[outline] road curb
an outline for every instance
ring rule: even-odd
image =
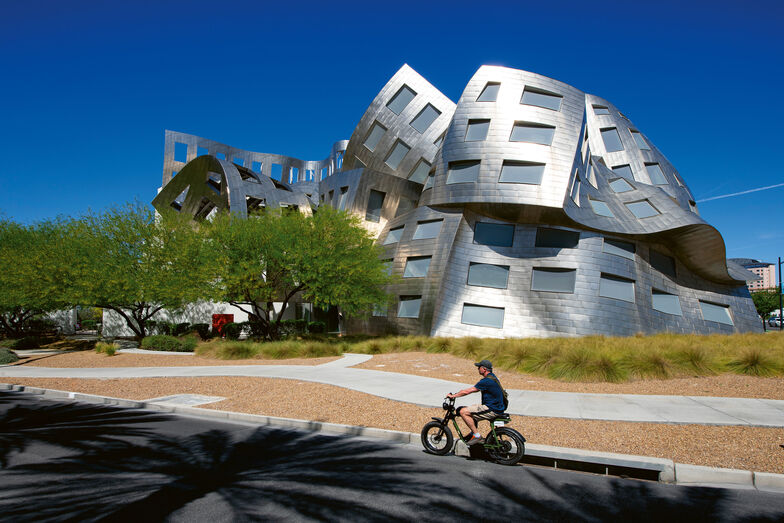
[[[551,446],[526,443],[526,452],[524,463],[550,466],[557,469],[577,470],[623,477],[632,477],[682,485],[745,489],[784,493],[784,474],[728,469],[676,463],[667,459]],[[421,440],[418,434],[374,428],[251,414],[194,407],[166,405],[127,399],[26,386],[0,383],[0,391],[12,391],[40,395],[50,399],[64,399],[131,408],[137,408],[190,416],[333,434],[349,435],[379,439],[395,443],[416,444]]]

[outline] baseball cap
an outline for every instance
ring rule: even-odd
[[[492,363],[488,360],[484,359],[486,360],[482,360],[479,362],[473,364],[478,367],[482,366],[488,369],[488,370],[492,370]]]

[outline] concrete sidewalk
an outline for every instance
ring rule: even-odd
[[[509,389],[511,415],[618,421],[650,422],[680,424],[729,425],[764,427],[784,427],[784,400],[690,396],[638,395],[612,394],[591,394],[514,390]],[[346,354],[343,358],[317,366],[271,365],[102,368],[56,368],[17,366],[0,366],[0,377],[116,379],[128,378],[169,377],[239,376],[294,379],[338,386],[393,400],[431,407],[440,407],[446,393],[459,390],[473,384],[455,382],[419,376],[350,367],[371,359],[370,355]],[[461,404],[469,404],[473,398],[468,396]]]

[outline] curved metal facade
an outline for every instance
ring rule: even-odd
[[[453,336],[513,337],[596,334],[619,335],[665,331],[706,333],[762,330],[746,286],[747,271],[727,261],[721,234],[700,218],[693,197],[682,176],[640,130],[610,102],[544,76],[503,67],[483,66],[474,74],[456,105],[406,65],[378,93],[347,142],[336,143],[329,158],[319,163],[226,148],[225,157],[262,165],[258,172],[209,156],[193,157],[170,182],[166,177],[176,169],[173,140],[204,147],[213,155],[223,145],[167,130],[163,188],[153,205],[179,207],[197,217],[204,216],[203,197],[219,208],[243,214],[262,197],[268,205],[293,204],[309,212],[301,202],[339,207],[360,215],[381,243],[392,272],[402,277],[390,290],[395,299],[367,319],[349,321],[350,330]],[[289,177],[273,184],[264,180],[271,173],[262,166],[279,161]],[[317,178],[291,177],[291,168],[320,174]],[[222,176],[219,191],[214,188],[216,175]],[[177,202],[186,186],[190,187],[183,202]]]

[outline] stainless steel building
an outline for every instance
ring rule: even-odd
[[[254,206],[295,206],[304,213],[329,204],[360,215],[383,247],[390,270],[402,277],[393,287],[394,302],[378,305],[369,319],[349,321],[349,330],[447,336],[515,337],[600,334],[625,335],[663,331],[713,333],[762,330],[744,281],[751,277],[742,267],[727,261],[721,234],[700,218],[694,199],[682,176],[640,130],[610,102],[542,75],[487,65],[476,71],[456,105],[409,67],[404,65],[375,97],[348,141],[336,142],[326,160],[310,161],[234,149],[202,138],[167,131],[162,190],[153,202],[157,209],[171,206],[201,219],[217,208],[244,214]]]

